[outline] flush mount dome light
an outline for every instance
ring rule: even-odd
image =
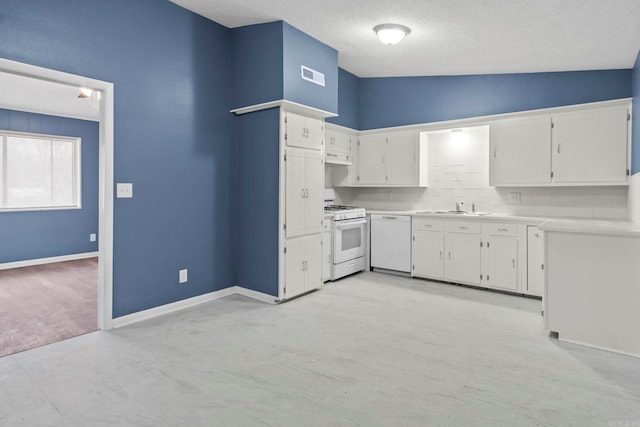
[[[411,32],[409,28],[405,26],[397,24],[381,24],[374,27],[374,31],[378,36],[381,42],[388,45],[393,45],[401,41],[405,36]]]

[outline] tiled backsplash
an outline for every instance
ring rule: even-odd
[[[464,210],[470,210],[473,202],[479,211],[527,216],[625,219],[629,218],[627,187],[547,187],[497,188],[489,186],[489,128],[484,126],[463,129],[467,141],[452,142],[449,132],[430,133],[428,144],[428,188],[336,188],[337,195],[343,203],[356,205],[371,209],[411,210],[454,209],[456,202],[463,202]],[[640,217],[640,206],[636,207],[636,218]],[[512,202],[519,196],[520,203]],[[637,187],[640,187],[640,178],[637,178]]]

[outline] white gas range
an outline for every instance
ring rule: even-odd
[[[364,258],[366,237],[365,239],[366,212],[365,209],[352,206],[335,205],[335,192],[331,189],[325,189],[325,213],[329,212],[333,213],[332,222],[332,230],[333,240],[331,260],[332,260],[331,271],[331,281],[343,277],[361,271],[365,270],[365,262]]]

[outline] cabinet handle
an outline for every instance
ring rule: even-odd
[[[301,197],[304,198],[305,198],[305,189],[303,189],[305,188],[301,189]]]
[[[515,270],[515,259],[512,259],[512,266]]]
[[[385,162],[385,157],[383,156],[381,160],[381,163],[384,164]]]
[[[557,153],[560,154],[560,144],[558,144],[557,149]]]
[[[466,226],[459,226],[459,229],[462,230],[466,230],[469,228]]]
[[[443,258],[443,254],[441,250],[440,252],[440,258],[442,261]]]
[[[451,253],[449,250],[448,255],[448,259],[451,260]]]
[[[424,224],[424,227],[429,228],[433,227],[433,225],[431,224]]]
[[[496,151],[498,150],[494,148],[493,157],[496,158]]]
[[[509,230],[505,228],[498,228],[498,231],[502,232],[506,232]]]
[[[305,198],[308,198],[309,196],[309,190],[307,189],[305,189]]]
[[[301,264],[301,270],[304,271],[305,269],[305,261],[302,261]]]
[[[330,153],[326,153],[326,156],[329,157],[336,157],[337,159],[338,155],[336,154]]]

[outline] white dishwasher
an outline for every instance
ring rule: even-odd
[[[411,273],[411,217],[406,215],[385,215],[371,214],[371,267],[375,270],[390,270],[390,272],[394,272]]]

